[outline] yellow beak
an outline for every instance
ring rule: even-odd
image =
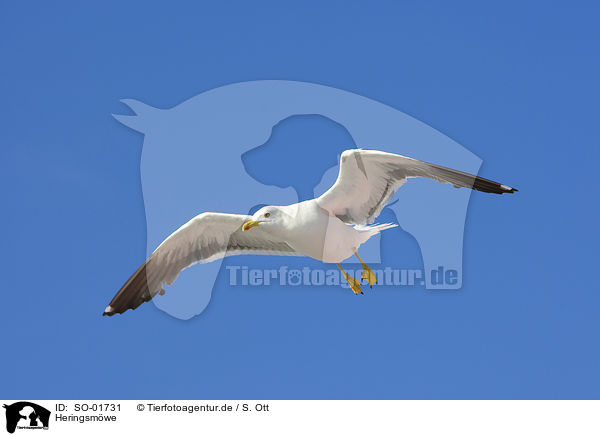
[[[246,231],[250,229],[259,225],[259,222],[251,220],[246,222],[245,222],[242,227],[242,231]]]

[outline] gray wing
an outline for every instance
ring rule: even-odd
[[[302,256],[285,242],[274,238],[258,226],[250,232],[243,232],[241,228],[244,222],[251,220],[250,216],[244,215],[213,213],[204,213],[197,216],[181,227],[167,238],[126,282],[112,300],[103,315],[112,315],[136,308],[142,303],[150,300],[159,292],[164,293],[162,285],[172,285],[182,270],[196,263],[207,263],[224,257],[243,254],[282,255]]]
[[[464,187],[484,192],[499,194],[512,193],[518,190],[508,186],[463,172],[413,159],[405,156],[373,150],[359,149],[352,149],[343,151],[340,162],[340,170],[335,184],[317,200],[320,206],[337,216],[344,222],[352,224],[368,224],[372,223],[394,194],[405,182],[407,178],[416,177],[424,177],[450,184],[457,188]]]

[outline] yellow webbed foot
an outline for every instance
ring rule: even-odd
[[[369,284],[371,289],[374,286],[372,285],[377,283],[377,278],[375,274],[371,269],[370,267],[363,263],[362,265],[363,267],[362,276],[362,280],[366,280]]]
[[[339,263],[336,264],[346,280],[355,294],[355,295],[362,294],[363,294],[360,281],[359,281],[352,276],[348,274],[344,271]]]
[[[372,289],[373,285],[377,283],[377,278],[375,274],[364,262],[359,255],[358,252],[355,252],[356,257],[358,258],[362,265],[363,269],[362,276],[361,275],[362,280],[367,280],[367,281]]]
[[[356,295],[360,294],[364,294],[361,288],[361,282],[356,279],[352,276],[344,272],[345,278],[350,286],[350,287]]]

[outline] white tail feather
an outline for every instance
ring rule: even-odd
[[[369,232],[370,235],[374,235],[380,233],[381,231],[396,227],[398,226],[398,224],[390,223],[384,223],[386,224],[366,225],[358,225],[354,226],[355,229],[360,232]]]

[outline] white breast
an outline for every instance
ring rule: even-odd
[[[310,257],[329,263],[337,263],[351,257],[365,239],[363,235],[352,227],[344,223],[335,216],[331,216],[324,210],[319,207],[315,201],[311,200],[293,206],[298,206],[297,213],[293,222],[293,227],[289,229],[286,241],[292,248]]]

